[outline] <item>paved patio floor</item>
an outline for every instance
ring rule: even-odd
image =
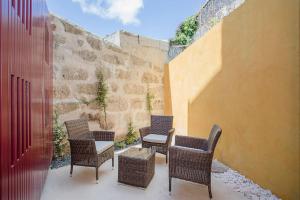
[[[147,189],[140,188],[118,183],[117,179],[118,177],[117,154],[115,157],[115,167],[113,170],[111,166],[111,161],[108,161],[99,168],[99,184],[96,184],[95,177],[95,169],[86,167],[74,166],[73,177],[69,177],[69,171],[70,167],[68,166],[57,169],[49,170],[49,172],[41,199],[44,200],[114,200],[122,199],[141,200],[167,200],[171,199],[178,200],[197,200],[201,199],[204,200],[209,199],[208,194],[207,187],[202,185],[189,182],[177,179],[173,179],[172,184],[172,190],[171,195],[168,191],[168,166],[165,162],[165,156],[156,153],[156,159],[155,174]],[[234,192],[229,186],[218,180],[213,177],[212,180],[212,187],[213,199],[226,200],[241,200],[246,198],[240,193]]]

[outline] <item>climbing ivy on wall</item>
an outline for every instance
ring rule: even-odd
[[[96,74],[98,80],[97,85],[97,89],[96,98],[95,100],[97,104],[103,112],[104,113],[105,125],[107,129],[107,116],[106,112],[107,104],[107,98],[108,88],[105,82],[103,73],[101,71]]]
[[[199,24],[197,19],[197,15],[193,15],[195,16],[188,17],[177,29],[175,38],[170,40],[170,45],[187,45],[191,43],[192,41],[192,39],[198,28]]]
[[[154,95],[150,93],[149,88],[148,86],[147,90],[146,97],[147,110],[151,116],[153,108],[152,106],[152,102],[154,98]]]

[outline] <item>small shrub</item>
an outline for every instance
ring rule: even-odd
[[[133,126],[133,124],[131,120],[130,121],[128,124],[128,130],[125,141],[126,145],[129,145],[134,143],[135,141],[136,143],[137,137],[137,133]]]
[[[126,145],[125,141],[118,141],[120,142],[115,142],[114,145],[116,149],[122,149],[126,147]]]
[[[199,25],[197,17],[197,15],[189,17],[177,28],[176,32],[176,36],[175,38],[170,40],[170,45],[187,45],[191,43],[192,41],[192,39],[197,30]]]
[[[66,135],[64,131],[63,130],[63,126],[58,122],[59,115],[57,111],[54,112],[53,129],[53,134],[54,152],[54,158],[56,158],[63,157],[65,154],[65,150],[67,142],[66,141]]]

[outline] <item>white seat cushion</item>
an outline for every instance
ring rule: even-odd
[[[146,136],[143,138],[143,141],[155,143],[166,143],[167,139],[167,136],[165,135],[154,134],[150,134]]]
[[[115,144],[111,141],[95,141],[96,149],[98,154],[102,153],[103,152],[114,145]]]

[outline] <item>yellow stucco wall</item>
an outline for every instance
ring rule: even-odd
[[[217,147],[216,154],[217,158],[274,193],[284,199],[299,200],[299,175],[300,111],[299,36],[299,0],[247,0],[242,6],[225,18],[206,34],[169,63],[169,67],[165,71],[165,79],[170,87],[166,84],[166,112],[174,114],[174,123],[178,134],[202,137],[207,137],[211,127],[215,122],[223,128],[223,134]]]

